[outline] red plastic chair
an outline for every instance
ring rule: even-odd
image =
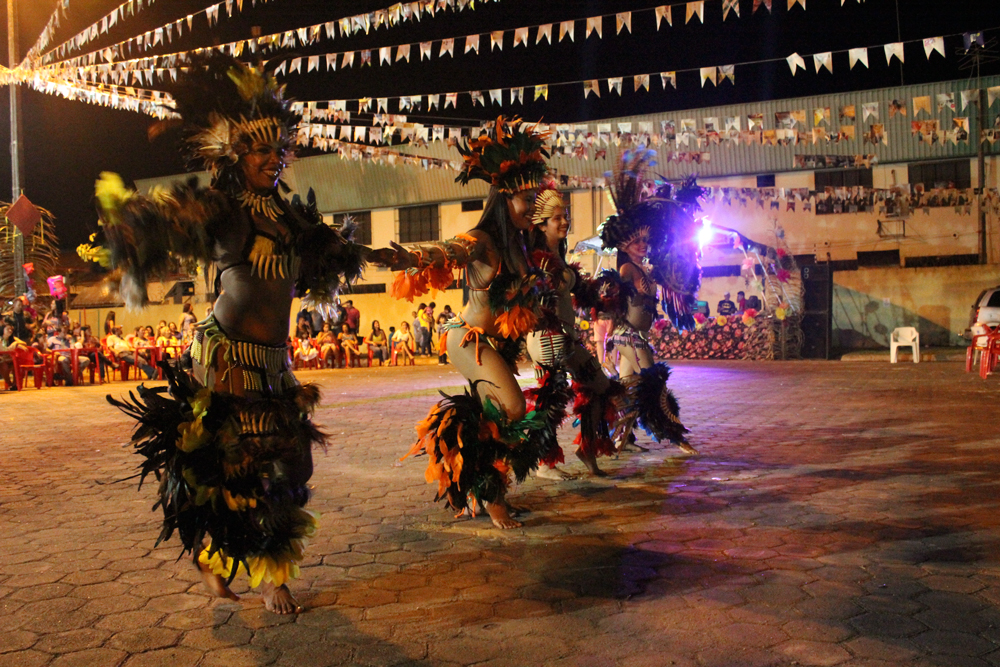
[[[36,363],[34,358],[35,350],[30,348],[16,350],[15,357],[15,382],[19,390],[24,388],[27,374],[32,373],[36,389],[40,389],[44,380],[46,386],[52,386],[53,379],[52,357],[51,353],[42,353],[42,363]]]
[[[972,372],[976,360],[976,356],[979,355],[981,361],[983,355],[988,347],[989,336],[995,329],[984,325],[985,333],[973,336],[970,346],[967,348],[966,361],[966,372]]]
[[[1000,359],[1000,327],[995,327],[991,329],[987,329],[985,349],[980,352],[980,374],[981,378],[986,379],[989,374],[992,373]]]
[[[394,345],[392,351],[391,356],[391,360],[390,365],[394,366],[398,365],[397,360],[397,353],[400,345]],[[409,358],[409,365],[415,366],[415,350],[411,346],[411,354]]]

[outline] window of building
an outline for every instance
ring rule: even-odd
[[[875,251],[861,251],[857,252],[857,265],[860,267],[882,267],[889,266],[900,267],[900,254],[898,249],[893,250]]]
[[[336,214],[334,216],[334,222],[335,226],[340,227],[344,224],[345,217],[349,216],[353,221],[356,226],[353,238],[356,243],[367,245],[372,245],[371,211],[359,211],[359,212]]]
[[[438,205],[415,206],[397,209],[399,225],[399,243],[411,243],[439,240],[439,216]]]
[[[771,187],[775,187],[775,174],[767,174],[765,175],[759,175],[756,177],[757,183],[757,188]]]
[[[908,176],[910,185],[923,184],[925,190],[937,188],[956,188],[965,189],[971,187],[971,161],[967,159],[951,160],[908,165]]]
[[[461,211],[464,212],[480,211],[484,210],[484,201],[480,199],[475,200],[467,200],[461,202]]]
[[[862,186],[867,187],[873,187],[873,171],[869,168],[859,168],[855,169],[840,169],[814,172],[816,192],[823,192],[827,187],[838,188]]]

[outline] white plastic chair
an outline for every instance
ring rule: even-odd
[[[903,327],[894,329],[890,337],[890,357],[891,363],[897,363],[898,359],[898,347],[910,347],[913,351],[913,359],[914,363],[919,363],[920,359],[920,355],[919,334],[916,328],[910,327]]]

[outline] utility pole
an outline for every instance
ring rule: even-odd
[[[986,264],[989,260],[989,248],[987,231],[987,217],[984,205],[986,190],[986,154],[983,132],[986,128],[987,118],[987,91],[983,89],[981,79],[981,65],[999,60],[995,50],[997,43],[996,39],[984,40],[982,33],[970,33],[965,35],[965,48],[959,49],[960,62],[959,69],[970,71],[970,84],[974,78],[977,92],[978,115],[975,139],[977,146],[977,169],[978,173],[976,193],[977,197],[978,243],[978,264]]]
[[[21,141],[22,136],[20,90],[17,84],[11,82],[8,87],[10,98],[10,137],[12,192],[11,204],[15,202],[21,194],[21,186],[23,174],[23,151]],[[7,0],[8,60],[9,66],[12,70],[18,63],[18,25],[15,0]],[[20,231],[14,226],[13,233],[14,253],[14,271],[15,297],[24,294],[26,290],[25,278],[22,266],[24,262],[24,239]]]

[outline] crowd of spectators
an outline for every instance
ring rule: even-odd
[[[436,303],[421,303],[411,314],[412,320],[384,329],[379,320],[373,320],[369,330],[361,330],[362,315],[350,299],[337,306],[329,319],[325,319],[317,310],[303,310],[298,313],[294,336],[288,340],[296,366],[338,368],[362,365],[361,360],[368,360],[368,364],[389,364],[396,365],[414,363],[415,357],[437,355],[439,364],[446,365],[445,323],[456,315],[448,305],[442,311],[435,319]]]
[[[23,366],[29,358],[34,365],[50,363],[52,379],[68,386],[75,384],[91,366],[103,381],[111,381],[113,373],[124,365],[138,370],[149,380],[158,376],[157,362],[164,360],[190,369],[189,346],[193,340],[197,320],[192,303],[185,304],[178,322],[161,321],[156,325],[138,326],[127,332],[117,323],[114,311],[108,312],[98,337],[89,326],[71,320],[63,302],[57,302],[44,314],[37,312],[25,298],[16,298],[0,316],[3,325],[0,343],[0,353],[0,377],[8,389],[14,389],[14,353],[18,353]],[[446,322],[456,316],[449,305],[436,314],[436,303],[421,303],[412,314],[412,319],[384,329],[378,319],[361,331],[361,314],[350,299],[337,306],[329,319],[325,319],[315,310],[303,310],[298,315],[294,335],[287,340],[295,367],[337,368],[366,365],[392,365],[413,364],[416,356],[438,356],[438,364],[446,364]],[[72,349],[78,350],[75,368]]]

